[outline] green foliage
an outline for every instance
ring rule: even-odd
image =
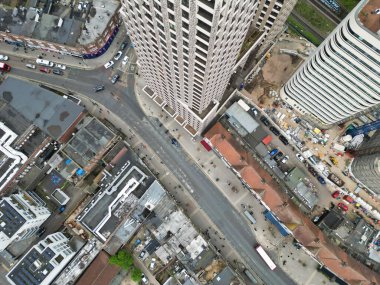
[[[117,252],[116,255],[110,257],[109,259],[109,263],[112,264],[119,266],[126,270],[129,270],[133,264],[133,259],[132,255],[128,252],[124,250],[121,250]]]
[[[317,46],[318,46],[322,43],[321,42],[318,38],[316,38],[312,32],[311,32],[294,18],[291,16],[289,16],[287,20],[287,21],[289,25],[289,30],[297,35],[300,35],[307,39],[311,42]]]
[[[142,272],[139,268],[133,267],[132,271],[131,272],[131,279],[136,282],[139,282],[142,278]]]
[[[344,8],[348,10],[349,13],[360,1],[358,0],[338,0],[338,1]]]
[[[305,0],[298,0],[298,1],[294,9],[298,15],[302,16],[304,20],[305,20],[309,23],[323,35],[327,36],[327,35],[337,26],[318,10],[308,2]]]

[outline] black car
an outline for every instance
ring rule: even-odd
[[[272,126],[269,128],[271,132],[277,136],[279,136],[280,135],[280,131],[274,127]]]
[[[287,139],[282,135],[280,135],[279,138],[284,145],[288,145],[289,143]]]
[[[127,46],[128,45],[128,41],[124,41],[120,46],[120,50],[124,50]]]
[[[55,69],[57,68],[53,69],[52,73],[53,71],[53,74],[59,75],[63,75],[63,71],[59,69]]]
[[[96,92],[103,91],[105,89],[104,85],[96,85],[98,86],[94,87],[94,91]]]
[[[273,159],[278,162],[283,156],[283,154],[281,151],[279,152],[275,155]]]
[[[116,74],[112,77],[111,82],[114,84],[119,80],[120,76],[119,74]]]
[[[264,125],[269,126],[270,126],[270,122],[269,121],[265,116],[261,116],[260,120],[262,121]]]
[[[315,177],[318,175],[317,171],[311,166],[309,164],[308,168],[309,172]]]

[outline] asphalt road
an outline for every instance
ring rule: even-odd
[[[159,130],[156,119],[145,116],[136,99],[134,89],[134,72],[122,75],[121,82],[113,85],[109,79],[115,72],[120,72],[117,67],[107,70],[103,68],[90,71],[68,70],[64,77],[51,74],[44,74],[34,70],[25,70],[24,63],[15,61],[10,62],[12,67],[12,74],[64,88],[73,92],[77,92],[98,102],[117,115],[129,125],[156,153],[178,179],[190,192],[200,206],[219,229],[228,241],[232,244],[249,266],[267,285],[296,284],[279,268],[271,271],[254,249],[256,240],[247,223],[222,194],[194,162],[188,158],[185,153],[171,144],[168,136]],[[91,90],[98,84],[105,84],[105,91],[95,93]],[[133,52],[129,50],[127,52],[133,60]]]

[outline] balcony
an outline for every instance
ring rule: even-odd
[[[199,0],[199,2],[212,9],[214,9],[215,4],[215,0]]]

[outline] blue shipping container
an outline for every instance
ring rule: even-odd
[[[287,236],[289,234],[287,230],[283,224],[268,210],[267,210],[263,212],[264,216],[270,221],[271,221],[274,226],[278,229],[282,236]]]

